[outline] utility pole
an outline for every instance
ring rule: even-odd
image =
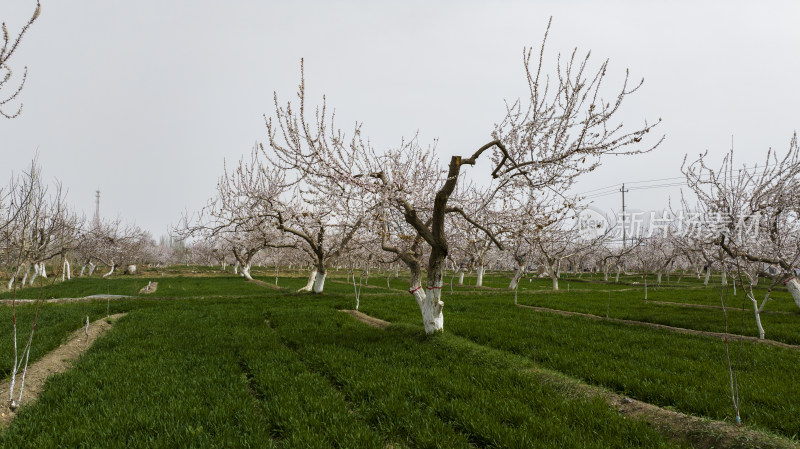
[[[95,226],[99,226],[100,222],[100,214],[99,216],[100,208],[100,189],[96,190],[96,208],[94,216],[94,222]]]
[[[624,182],[620,190],[622,194],[622,219],[623,241],[623,249],[627,248],[626,247],[626,227],[625,206],[625,194],[629,190],[625,188]]]

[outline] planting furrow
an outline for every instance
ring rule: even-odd
[[[391,323],[365,314],[359,311],[355,310],[338,310],[341,312],[347,313],[356,319],[370,326],[375,327],[381,329],[385,329],[392,324]]]
[[[61,373],[69,369],[74,361],[80,357],[95,341],[113,327],[114,323],[126,314],[120,313],[90,323],[84,328],[75,331],[66,342],[54,350],[48,353],[27,367],[23,386],[25,387],[19,405],[27,407],[35,403],[42,392],[47,378],[53,375]],[[19,410],[11,409],[7,401],[0,401],[0,426],[7,427],[14,418]],[[0,395],[7,394],[11,386],[10,380],[0,384]],[[21,390],[19,383],[15,388],[15,393]]]
[[[685,303],[664,301],[648,300],[644,300],[645,303],[648,303],[660,305],[681,307],[694,308],[716,310],[723,310],[722,306],[709,305],[703,304]],[[795,312],[781,311],[765,311],[767,310],[759,312],[763,314],[798,315],[799,314]]]
[[[578,312],[573,312],[555,309],[519,304],[516,306],[543,312],[554,313],[565,316],[578,316],[586,318],[639,326],[647,327],[679,333],[712,337],[734,341],[740,339],[745,341],[761,343],[793,350],[800,351],[800,345],[792,345],[773,340],[765,339],[743,335],[705,331],[701,331],[693,329],[683,328],[648,322],[606,317],[590,314]]]
[[[622,395],[596,386],[590,385],[556,372],[537,367],[524,370],[541,382],[551,385],[568,394],[584,397],[598,397],[606,401],[609,406],[623,415],[633,419],[642,419],[660,432],[678,443],[689,443],[692,447],[712,449],[748,449],[754,447],[765,449],[796,449],[800,446],[785,438],[781,438],[742,426],[736,426],[729,423],[694,416],[667,409]]]

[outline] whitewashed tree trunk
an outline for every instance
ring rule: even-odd
[[[91,276],[93,274],[97,267],[98,266],[91,262],[89,264],[89,271],[88,275]]]
[[[424,300],[420,307],[423,318],[423,321],[426,334],[432,334],[443,329],[443,303],[440,299],[441,295],[441,287],[427,290],[424,294]]]
[[[794,301],[799,308],[800,306],[800,282],[797,277],[795,277],[790,279],[790,280],[786,282],[786,286],[792,296]]]
[[[247,264],[243,265],[240,271],[241,276],[248,280],[253,280],[253,279],[250,272],[251,268],[251,264],[248,262]]]
[[[356,284],[354,278],[353,279],[353,283],[356,300],[355,310],[358,311],[360,306],[360,291],[361,287],[360,282],[358,286]]]
[[[441,300],[441,296],[443,283],[444,267],[446,255],[439,252],[434,249],[429,261],[427,277],[427,289],[421,288],[421,273],[418,266],[416,272],[412,268],[412,275],[410,285],[412,286],[411,293],[416,299],[422,315],[424,327],[426,334],[432,334],[438,332],[443,331],[443,314],[442,312],[444,304]]]
[[[704,285],[708,286],[710,278],[712,269],[710,265],[709,265],[706,270],[705,278],[704,281]]]
[[[657,284],[660,285],[661,285],[662,281],[662,272],[660,271],[658,272],[657,273]]]
[[[30,270],[30,266],[26,263],[24,264],[25,268],[24,274],[20,285],[23,287],[26,285],[26,282],[29,276]]]
[[[746,295],[753,305],[756,322],[758,328],[759,334],[759,339],[765,339],[765,332],[762,325],[760,318],[760,309],[759,311],[758,303],[754,297],[753,292],[751,287],[750,293]]]
[[[724,266],[721,273],[722,275],[722,279],[721,284],[724,285],[728,285],[727,272],[726,266],[725,268]]]
[[[33,264],[34,270],[33,276],[31,278],[29,282],[29,285],[33,285],[36,279],[40,273],[40,266],[38,263],[34,263],[36,264]],[[23,284],[24,286],[24,281]]]
[[[8,286],[8,290],[12,290],[15,281],[18,276],[19,278],[20,272],[21,274],[24,266],[27,271],[27,265],[25,264],[20,264],[12,275],[10,280],[9,281]],[[25,279],[23,279],[21,284],[24,288],[25,283]]]
[[[317,270],[315,267],[310,273],[307,284],[306,286],[301,288],[296,291],[301,292],[307,292],[312,291],[312,289],[314,285],[316,276],[317,276]]]
[[[81,270],[79,276],[82,277],[84,276],[86,269],[86,265],[82,265]]]
[[[116,264],[114,263],[112,263],[110,271],[104,274],[102,277],[105,278],[113,274],[115,270]]]
[[[553,286],[553,290],[555,291],[559,290],[559,283],[558,268],[556,264],[552,263],[551,265],[549,262],[546,266],[546,274],[551,278]]]
[[[46,267],[45,262],[40,262],[40,275],[45,279],[47,279]]]
[[[766,304],[770,299],[771,290],[768,290],[761,304],[758,309],[759,312],[763,312],[764,309]],[[735,289],[735,281],[733,284]]]
[[[520,281],[524,274],[525,268],[525,262],[519,263],[518,261],[518,266],[508,288],[512,290],[516,289]]]
[[[479,266],[478,266],[476,271],[477,277],[476,286],[481,287],[482,285],[485,268],[485,267],[481,265]]]
[[[64,258],[64,262],[62,268],[62,281],[69,280],[71,280],[71,271],[69,262],[67,258]]]
[[[239,274],[239,268],[240,264],[237,259],[234,268],[234,274]]]
[[[460,271],[459,274],[458,286],[459,285],[463,285],[464,279],[464,271]]]
[[[620,278],[621,268],[620,266],[617,266],[617,268],[615,282],[618,283]]]
[[[321,293],[323,292],[326,276],[327,275],[326,271],[318,271],[316,274],[313,287],[313,293]]]

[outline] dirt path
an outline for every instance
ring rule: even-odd
[[[684,303],[664,301],[645,300],[646,303],[659,304],[657,305],[675,306],[693,308],[721,310],[723,309],[722,306],[688,303]],[[784,311],[761,311],[760,314],[771,314],[794,315],[798,315],[794,312]],[[742,309],[735,307],[727,307],[726,310],[735,310],[739,311]],[[747,310],[752,313],[752,308]]]
[[[358,320],[363,322],[371,326],[381,329],[386,329],[391,323],[368,315],[356,310],[340,310],[340,312],[344,312],[352,316]]]
[[[101,319],[89,324],[87,337],[86,329],[82,328],[72,333],[66,342],[28,366],[24,387],[22,406],[27,406],[35,403],[43,390],[46,379],[51,375],[63,372],[70,368],[73,361],[77,360],[91,345],[95,340],[105,334],[125,313],[120,313]],[[9,409],[8,396],[11,381],[7,380],[0,384],[0,426],[7,427],[15,417],[15,413]],[[19,392],[19,377],[15,386],[15,396]]]
[[[263,287],[268,288],[275,290],[280,290],[280,287],[257,279],[254,279],[246,281]]]
[[[158,286],[158,282],[148,282],[148,285],[140,289],[139,293],[142,294],[149,294],[153,293],[157,290]]]
[[[534,306],[518,304],[519,307],[527,308],[539,311],[559,314],[565,316],[579,316],[587,318],[640,326],[670,331],[678,333],[715,337],[717,338],[735,340],[739,339],[759,343],[800,351],[800,346],[796,345],[792,345],[777,341],[749,336],[742,336],[734,334],[705,331],[683,328],[648,322],[605,317],[579,312],[573,312]]]
[[[45,303],[61,303],[82,302],[86,302],[98,300],[112,300],[133,299],[136,297],[123,295],[106,295],[101,294],[97,295],[93,295],[79,298],[60,298],[42,299],[41,301]],[[32,299],[17,299],[15,300],[18,305],[35,303],[38,300]],[[4,300],[0,300],[0,304],[10,306],[14,300],[6,299]]]
[[[538,368],[532,368],[525,371],[535,375],[539,381],[569,395],[587,397],[600,397],[621,414],[634,419],[643,419],[659,432],[676,441],[690,443],[693,447],[704,448],[792,448],[797,449],[799,446],[787,440],[744,427],[735,426],[724,422],[701,418],[670,410],[623,396],[600,387],[589,385],[556,372]]]

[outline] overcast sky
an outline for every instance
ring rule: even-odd
[[[271,112],[273,90],[284,100],[292,100],[299,80],[299,59],[304,57],[309,98],[315,101],[325,93],[343,128],[356,120],[364,122],[365,133],[379,146],[391,145],[419,130],[422,143],[438,138],[441,155],[469,153],[489,140],[493,124],[502,119],[503,100],[527,95],[521,54],[524,46],[539,47],[549,16],[554,18],[545,58],[552,63],[558,51],[591,50],[596,64],[610,57],[610,79],[617,79],[629,67],[633,78],[645,77],[645,86],[625,103],[621,118],[631,127],[662,118],[659,132],[667,139],[653,154],[606,160],[602,169],[581,180],[576,190],[582,192],[626,182],[635,187],[671,182],[629,183],[679,176],[683,157],[707,150],[718,160],[729,149],[732,136],[739,161],[761,161],[768,146],[785,151],[793,131],[800,127],[800,2],[796,1],[646,1],[624,1],[386,2],[155,1],[43,0],[42,11],[11,63],[18,75],[26,65],[30,73],[22,95],[23,115],[15,120],[0,119],[0,181],[23,169],[37,151],[46,177],[60,179],[69,190],[69,202],[92,217],[95,189],[102,190],[101,215],[135,222],[159,238],[184,210],[198,210],[213,193],[225,159],[234,162],[265,136],[262,114]],[[633,189],[625,199],[628,207],[646,210],[664,207],[677,188]],[[34,0],[0,0],[0,17],[14,34],[34,10]],[[597,207],[619,208],[618,193],[596,198]]]

